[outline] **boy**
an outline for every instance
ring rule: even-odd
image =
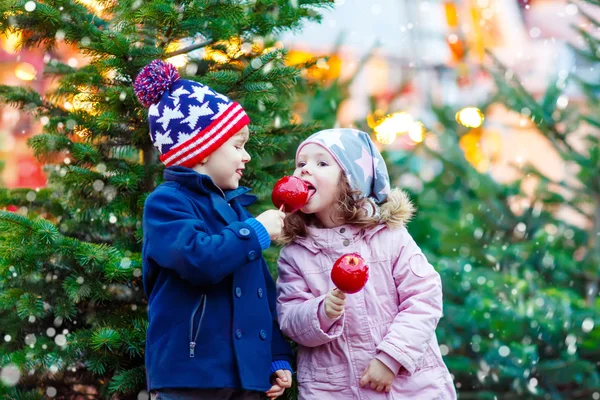
[[[148,387],[154,399],[230,399],[259,400],[263,392],[275,399],[291,386],[291,349],[281,334],[276,318],[274,284],[261,253],[281,232],[285,214],[276,210],[269,210],[254,218],[244,209],[257,199],[238,184],[250,156],[244,148],[248,135],[249,118],[239,104],[199,83],[180,79],[174,66],[157,59],[142,69],[135,82],[135,94],[149,110],[150,137],[161,154],[160,160],[167,166],[164,173],[165,181],[146,199],[143,220],[143,282],[148,301],[149,324],[146,341],[146,366]]]

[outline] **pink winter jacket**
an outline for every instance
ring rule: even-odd
[[[391,229],[384,225],[366,230],[349,225],[345,225],[331,229],[310,228],[306,238],[298,238],[282,250],[279,261],[278,296],[278,316],[282,331],[298,344],[297,376],[300,400],[356,399],[369,400],[396,400],[405,399],[417,400],[457,399],[451,377],[442,359],[434,331],[442,314],[442,289],[439,275],[427,261],[419,248],[403,226]],[[360,253],[369,267],[369,280],[361,292],[347,295],[345,313],[337,320],[329,320],[324,312],[324,297],[334,286],[329,275],[333,264],[341,255],[351,252]],[[360,377],[374,358],[378,358],[396,374],[391,393],[379,393],[369,387],[359,388]]]

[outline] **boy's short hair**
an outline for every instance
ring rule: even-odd
[[[150,109],[148,114],[151,140],[160,153],[160,160],[167,166],[181,165],[190,168],[198,164],[250,122],[249,118],[240,104],[200,83],[181,79],[175,66],[161,60],[155,60],[142,69],[135,80],[134,87],[135,93],[142,104]]]

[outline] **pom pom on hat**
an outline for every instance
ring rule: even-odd
[[[179,79],[179,75],[175,66],[162,60],[154,60],[143,68],[135,79],[134,86],[134,90],[139,100],[145,107],[149,107],[153,104],[157,103],[165,92]]]

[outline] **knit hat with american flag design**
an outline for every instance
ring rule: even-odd
[[[206,85],[180,78],[175,66],[161,60],[155,60],[143,68],[136,78],[134,85],[135,93],[142,104],[150,109],[148,115],[151,140],[160,153],[160,160],[167,166],[179,165],[191,168],[199,163],[250,122],[249,118],[241,106],[225,96],[214,91]]]

